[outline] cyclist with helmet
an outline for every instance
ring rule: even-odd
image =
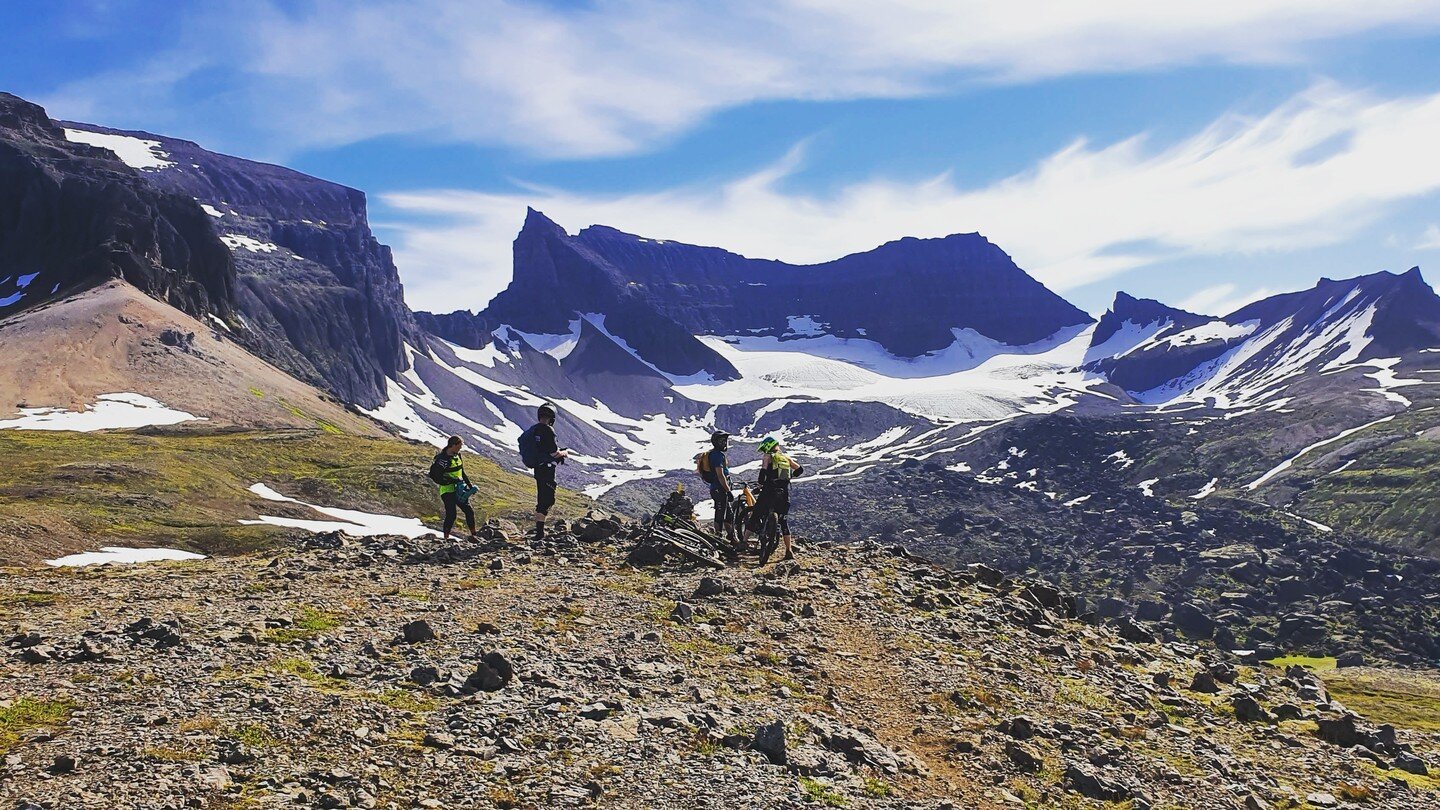
[[[787,520],[790,506],[790,480],[803,474],[803,468],[782,451],[779,441],[773,437],[767,437],[759,444],[759,451],[762,455],[762,463],[758,479],[761,491],[755,512],[762,517],[772,510],[776,516],[781,536],[782,561],[794,559],[792,534]],[[760,562],[763,566],[769,560],[761,558]]]
[[[714,522],[715,532],[723,537],[734,537],[733,516],[729,513],[732,496],[727,457],[729,434],[723,431],[716,430],[710,437],[712,448],[699,459],[702,479],[709,485],[709,491],[714,503]]]

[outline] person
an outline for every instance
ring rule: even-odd
[[[771,511],[775,513],[781,536],[782,561],[794,560],[792,533],[788,523],[788,515],[790,507],[790,480],[802,474],[803,468],[782,452],[779,441],[772,437],[767,437],[759,444],[759,451],[762,455],[762,463],[758,477],[761,493],[755,512],[762,517]],[[761,565],[769,561],[761,559]]]
[[[537,495],[536,509],[534,518],[536,527],[535,541],[543,541],[549,511],[555,504],[557,491],[556,467],[568,457],[568,451],[558,447],[554,425],[556,421],[556,411],[553,406],[546,404],[537,409],[537,424],[527,431],[533,444],[532,451],[537,461],[534,467]]]
[[[475,514],[467,499],[460,498],[457,490],[462,482],[467,485],[471,484],[465,472],[462,455],[463,441],[460,436],[450,436],[446,445],[435,457],[431,464],[432,477],[439,485],[439,492],[444,508],[443,537],[449,540],[457,515],[457,508],[464,512],[472,541],[478,537]]]
[[[708,473],[708,477],[702,476],[709,486],[709,491],[714,503],[714,527],[716,534],[725,537],[732,537],[734,532],[733,517],[730,513],[732,496],[727,457],[729,434],[723,431],[715,431],[710,438],[712,448],[706,454],[702,467]]]

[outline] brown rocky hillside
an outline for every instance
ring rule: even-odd
[[[1066,617],[1074,601],[1046,584],[1008,579],[982,565],[950,572],[878,544],[803,549],[799,562],[711,571],[628,565],[629,527],[587,520],[539,548],[504,541],[494,528],[483,545],[432,539],[300,537],[279,553],[143,566],[9,571],[0,598],[10,636],[0,672],[0,803],[21,808],[553,808],[1368,807],[1440,807],[1426,764],[1440,762],[1440,738],[1422,693],[1352,699],[1304,669],[1242,666],[1190,645],[1153,642],[1142,625],[1099,628]]]

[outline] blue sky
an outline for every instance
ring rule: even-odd
[[[368,191],[377,234],[394,247],[412,305],[425,309],[479,308],[509,280],[509,242],[531,204],[573,231],[592,223],[794,261],[819,261],[904,236],[980,231],[1012,254],[1025,269],[1085,309],[1102,312],[1117,289],[1218,314],[1262,294],[1310,286],[1316,279],[1431,265],[1440,253],[1440,2],[1315,0],[1038,2],[784,0],[715,2],[239,1],[180,4],[150,0],[13,1],[0,6],[5,89],[44,104],[56,116],[189,138],[218,151],[278,162]]]

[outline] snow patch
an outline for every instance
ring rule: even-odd
[[[1145,497],[1155,497],[1153,490],[1153,486],[1160,481],[1159,477],[1140,481],[1137,486]]]
[[[110,150],[123,162],[132,168],[150,170],[162,169],[176,165],[162,149],[159,141],[143,139],[131,136],[100,133],[74,129],[65,129],[64,134],[69,141],[86,144]]]
[[[1373,426],[1391,421],[1395,416],[1393,414],[1356,427],[1348,429],[1333,437],[1319,441],[1307,446],[1291,457],[1282,462],[1253,481],[1246,485],[1246,489],[1253,491],[1281,473],[1293,466],[1294,462],[1311,451],[1341,440],[1349,436]]]
[[[227,233],[220,236],[221,240],[233,251],[241,249],[257,253],[271,253],[281,249],[276,245],[268,242],[264,242],[242,234]]]
[[[21,416],[6,420],[0,420],[0,429],[33,430],[60,430],[84,432],[108,429],[117,429],[176,424],[189,421],[204,421],[204,417],[173,409],[152,398],[134,393],[112,393],[99,395],[96,402],[82,411],[68,411],[57,407],[20,408]]]
[[[209,204],[201,203],[200,208],[208,215],[214,218],[223,218],[225,214]]]
[[[312,505],[283,495],[262,483],[256,483],[249,488],[250,492],[268,501],[299,504],[333,519],[328,521],[296,519],[262,515],[258,520],[240,520],[243,525],[274,525],[317,532],[340,531],[350,536],[359,537],[394,534],[413,539],[439,533],[424,526],[419,519]]]
[[[97,551],[78,553],[44,561],[48,565],[55,567],[74,567],[92,565],[117,564],[128,564],[171,560],[188,561],[205,559],[205,555],[176,549],[162,548],[137,548],[106,546]]]
[[[1212,478],[1201,490],[1189,497],[1196,500],[1207,498],[1217,490],[1218,478]]]

